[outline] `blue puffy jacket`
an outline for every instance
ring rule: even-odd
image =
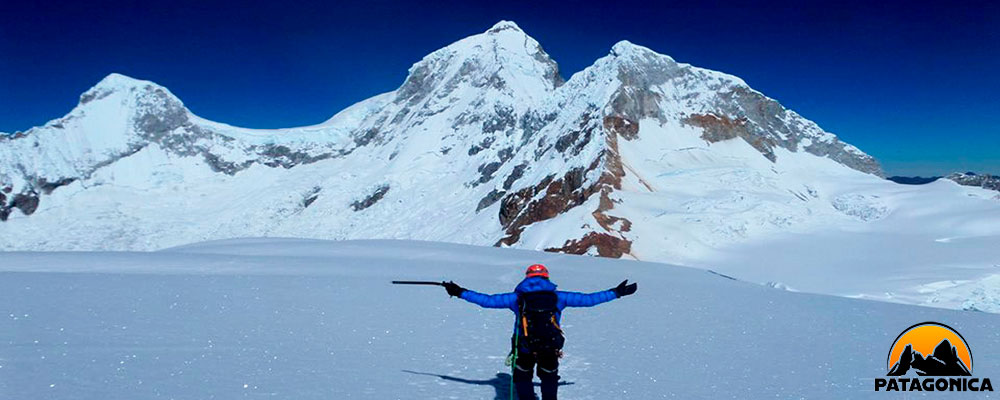
[[[529,277],[520,282],[513,292],[490,295],[468,290],[464,291],[460,297],[465,300],[485,308],[507,308],[518,314],[517,293],[526,293],[540,291],[555,291],[558,297],[558,311],[555,316],[558,324],[561,319],[561,311],[566,307],[590,307],[616,299],[617,295],[612,289],[591,293],[568,292],[556,290],[557,285],[547,279],[539,277]],[[514,332],[517,333],[517,322],[515,318]]]

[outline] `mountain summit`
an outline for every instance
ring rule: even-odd
[[[855,207],[868,208],[872,199],[844,201],[831,181],[877,182],[882,171],[875,159],[729,75],[689,65],[623,40],[609,54],[564,82],[555,61],[513,22],[502,21],[483,32],[434,51],[413,65],[399,89],[359,102],[319,125],[275,130],[244,129],[199,118],[165,87],[113,73],[82,95],[79,104],[66,116],[12,137],[0,136],[0,221],[0,249],[127,249],[152,250],[199,240],[249,236],[286,236],[328,238],[410,238],[658,260],[701,254],[719,246],[794,227],[807,227],[823,218],[854,218]]]

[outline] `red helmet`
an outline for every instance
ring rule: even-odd
[[[535,264],[528,267],[525,273],[527,277],[532,277],[539,276],[545,278],[549,278],[549,273],[547,269],[544,265],[540,264]]]

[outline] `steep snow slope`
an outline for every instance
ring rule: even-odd
[[[987,244],[1000,236],[1000,203],[991,192],[949,184],[905,188],[879,178],[881,171],[874,159],[730,75],[690,66],[629,42],[620,42],[592,65],[564,82],[555,63],[535,41],[511,22],[501,22],[488,30],[437,50],[415,64],[400,89],[359,102],[317,126],[257,131],[205,120],[191,113],[167,88],[113,73],[81,96],[80,104],[66,116],[0,142],[0,250],[152,250],[210,239],[275,236],[332,239],[392,238],[503,246],[704,266],[762,283],[772,281],[803,290],[960,307],[970,296],[935,302],[924,286],[951,280],[981,282],[990,278],[1000,250]],[[866,272],[857,279],[815,283],[816,270],[839,271],[865,246],[890,239],[897,250],[866,261]],[[937,245],[934,239],[979,236],[962,246]],[[822,259],[796,258],[790,254],[815,254],[813,248],[826,252]],[[904,280],[897,279],[899,265],[916,265]],[[868,276],[870,285],[848,286]],[[882,296],[887,291],[919,294]],[[899,251],[920,246],[921,252]]]
[[[439,288],[390,286],[390,279],[452,279],[467,287],[487,292],[511,291],[530,262],[548,264],[555,282],[564,290],[593,291],[607,289],[626,277],[639,283],[638,294],[589,309],[567,309],[562,322],[569,338],[560,371],[563,377],[562,396],[569,399],[750,398],[884,398],[887,393],[873,393],[873,378],[886,376],[886,352],[897,335],[908,326],[930,319],[955,327],[969,343],[975,358],[975,376],[1000,377],[1000,337],[995,329],[1000,316],[787,292],[732,280],[701,270],[647,263],[439,243],[394,241],[356,241],[338,242],[272,239],[214,242],[149,253],[7,253],[0,271],[0,397],[15,399],[185,399],[267,397],[305,399],[506,399],[509,375],[502,363],[509,347],[510,311],[481,309],[447,295]],[[954,398],[957,393],[933,393],[929,398]]]

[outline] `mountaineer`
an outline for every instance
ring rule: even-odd
[[[452,282],[442,283],[449,295],[458,297],[485,308],[511,309],[516,316],[512,341],[512,355],[509,360],[513,367],[512,376],[513,386],[520,400],[535,399],[532,374],[537,364],[537,374],[541,381],[542,400],[556,400],[559,379],[558,366],[565,338],[560,327],[561,312],[566,307],[590,307],[635,293],[638,285],[624,281],[614,288],[589,294],[556,290],[556,285],[549,280],[549,273],[545,265],[535,264],[526,269],[525,277],[516,287],[514,292],[490,295],[468,290]]]

